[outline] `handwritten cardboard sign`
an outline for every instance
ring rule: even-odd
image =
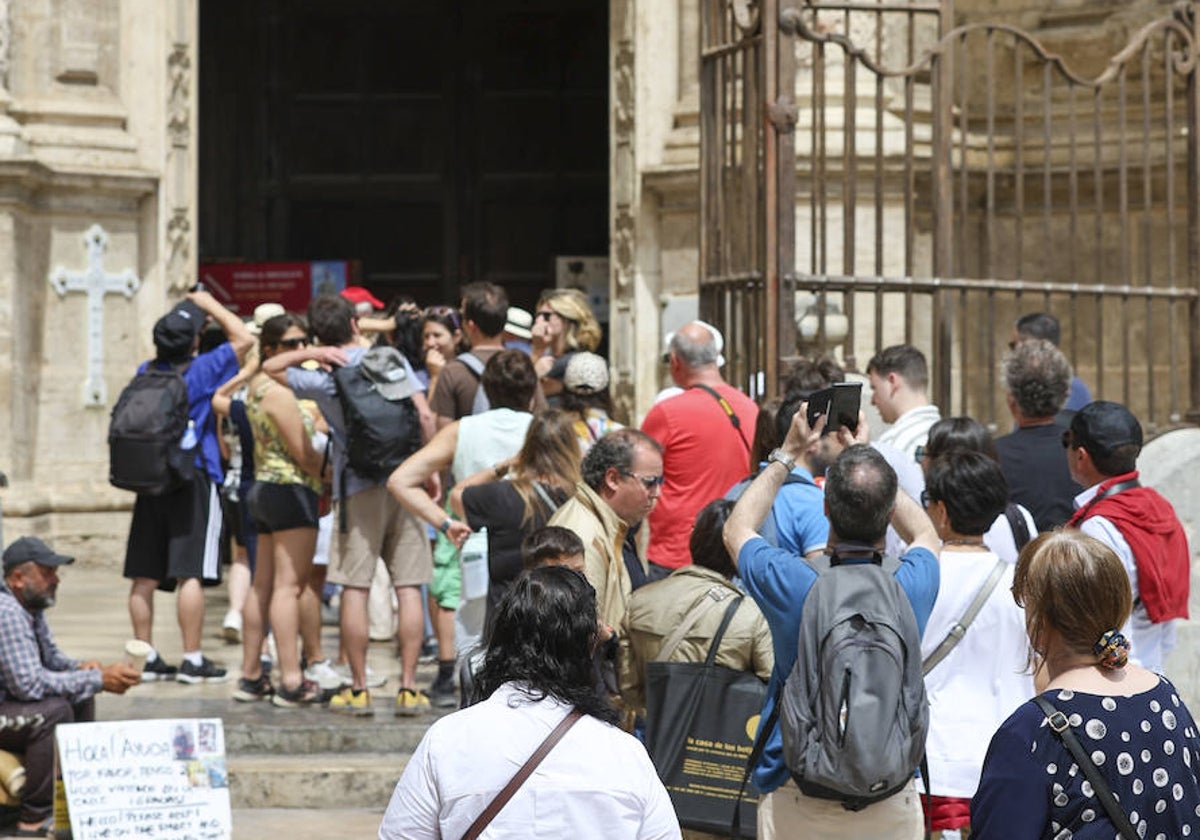
[[[124,838],[153,838],[157,840],[228,840],[231,836],[231,812],[221,719],[175,719],[62,724],[56,728],[57,747],[73,840],[120,840]]]

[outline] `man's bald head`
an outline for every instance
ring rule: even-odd
[[[670,351],[682,366],[693,371],[710,366],[716,366],[719,353],[713,334],[707,327],[693,321],[686,324],[676,331],[670,342]]]

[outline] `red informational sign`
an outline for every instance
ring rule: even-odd
[[[250,317],[258,305],[269,302],[279,303],[290,312],[304,312],[312,296],[323,293],[338,293],[348,285],[351,277],[352,265],[350,261],[321,261],[317,262],[225,263],[202,264],[199,268],[199,279],[220,302],[243,317]]]

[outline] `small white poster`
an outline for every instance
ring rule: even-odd
[[[231,836],[231,810],[221,719],[174,719],[63,724],[56,728],[57,748],[74,840],[119,840],[123,838],[153,838],[157,840],[228,840]]]

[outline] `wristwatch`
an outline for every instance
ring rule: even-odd
[[[447,534],[453,522],[452,518],[447,517],[439,528],[442,534]]]
[[[795,458],[787,454],[780,448],[776,448],[768,455],[767,460],[768,464],[777,462],[784,465],[789,473],[795,465]]]

